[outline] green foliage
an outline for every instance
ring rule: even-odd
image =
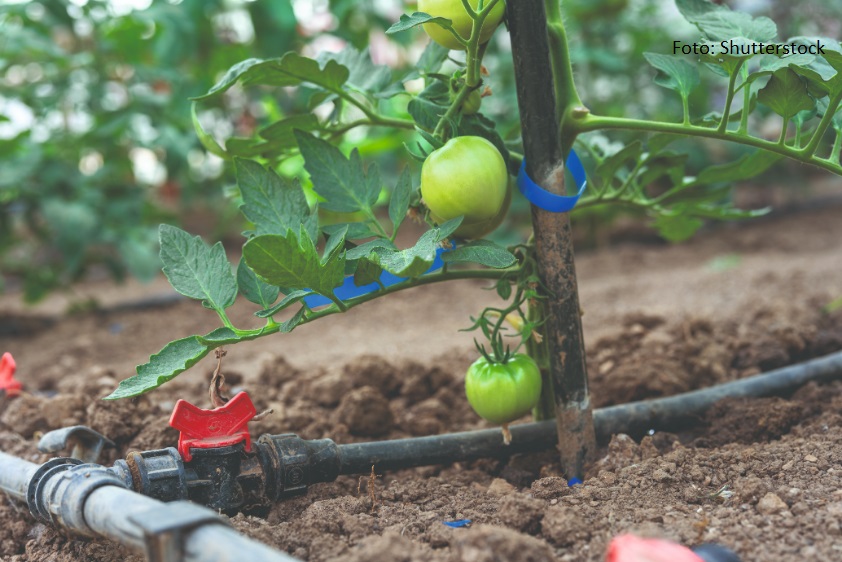
[[[518,316],[520,345],[531,338],[537,322],[525,320],[524,304],[546,298],[531,242],[506,248],[490,240],[450,241],[464,217],[422,230],[408,247],[396,237],[406,217],[427,214],[414,185],[418,166],[404,165],[407,159],[420,160],[454,136],[475,135],[488,139],[499,150],[512,174],[520,164],[522,147],[513,102],[495,111],[496,96],[511,102],[515,97],[506,76],[483,77],[483,57],[496,46],[480,47],[477,33],[472,33],[463,60],[449,58],[445,48],[429,45],[412,69],[375,64],[364,40],[356,36],[342,51],[312,57],[293,51],[274,58],[249,58],[232,64],[206,91],[193,97],[193,124],[204,147],[232,162],[241,211],[248,222],[242,256],[235,276],[219,244],[212,247],[172,226],[161,229],[161,255],[167,275],[178,291],[215,309],[225,327],[204,336],[193,336],[168,345],[110,397],[136,396],[170,379],[219,346],[282,332],[405,288],[457,278],[493,279],[506,306],[486,309],[474,322],[500,358],[511,352],[502,335],[504,319]],[[563,138],[587,153],[590,188],[578,209],[610,205],[642,210],[665,239],[686,240],[709,219],[729,220],[760,215],[766,210],[743,210],[733,207],[730,184],[761,174],[785,156],[839,173],[842,84],[842,52],[836,42],[827,39],[828,55],[788,56],[743,54],[707,56],[700,61],[674,55],[639,51],[658,72],[653,83],[679,94],[684,118],[666,121],[607,117],[571,106],[559,108]],[[706,0],[678,0],[679,10],[705,41],[733,41],[736,45],[773,40],[778,32],[771,19],[740,14]],[[675,141],[690,136],[727,140],[757,149],[719,165],[702,167]],[[264,110],[252,126],[223,140],[209,115],[240,97],[263,102]],[[224,312],[239,292],[259,308],[254,315],[267,321],[260,329],[235,328]],[[411,41],[412,29],[424,23],[449,24],[417,12],[383,28],[398,41]],[[696,102],[711,83],[724,83],[725,105],[720,112],[698,111]],[[754,135],[755,115],[780,115],[783,133],[777,142]],[[603,129],[623,129],[656,133],[648,138],[615,144],[591,132]],[[463,101],[489,83],[496,94],[482,105],[483,113],[463,115]],[[370,293],[342,298],[338,286],[375,286]],[[560,68],[555,78],[575,92],[570,69]],[[822,142],[831,129],[837,136],[826,158]],[[83,230],[90,220],[80,212],[69,228]],[[622,0],[599,2],[617,13],[626,7]],[[556,39],[563,28],[560,16],[548,23]],[[427,273],[441,249],[442,271]],[[599,11],[577,6],[585,20]],[[314,296],[326,298],[330,305],[312,305]],[[785,135],[791,121],[797,132],[792,140]],[[811,38],[794,38],[792,42],[810,43]],[[466,262],[481,266],[466,270]]]
[[[25,2],[0,4],[0,159],[3,171],[0,181],[0,286],[22,287],[26,301],[36,301],[54,289],[67,287],[95,269],[108,271],[118,280],[130,275],[149,280],[160,268],[157,252],[157,225],[163,220],[174,222],[200,205],[216,214],[226,205],[218,189],[207,190],[207,181],[220,173],[200,151],[200,144],[191,130],[188,98],[210,88],[217,73],[250,51],[257,54],[287,50],[300,44],[289,1],[233,6],[219,0],[185,0],[176,4],[162,0],[154,0],[147,9],[130,11],[103,0],[83,2]],[[256,23],[254,40],[249,47],[222,23],[234,11]]]

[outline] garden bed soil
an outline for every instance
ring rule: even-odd
[[[842,383],[806,386],[789,397],[722,401],[710,410],[696,429],[677,434],[660,431],[637,440],[618,434],[599,454],[582,485],[568,487],[552,451],[518,457],[506,462],[488,460],[378,474],[375,479],[350,477],[312,487],[308,495],[279,503],[265,520],[239,515],[230,522],[242,532],[308,561],[601,561],[610,537],[628,532],[690,544],[717,542],[735,549],[745,561],[838,560],[842,552]],[[724,226],[682,246],[623,244],[580,256],[577,262],[594,403],[597,407],[676,393],[740,378],[842,349],[842,311],[826,312],[824,306],[842,295],[842,226],[838,209],[826,209],[747,224]],[[471,333],[458,332],[496,293],[478,290],[484,283],[467,281],[412,289],[366,305],[334,319],[303,326],[293,333],[230,347],[222,369],[232,390],[247,389],[259,409],[272,407],[275,413],[252,425],[252,434],[294,432],[305,438],[329,437],[341,443],[424,435],[488,427],[468,407],[462,388],[465,369],[475,358]],[[107,403],[98,399],[167,341],[215,328],[216,316],[195,303],[182,302],[163,308],[91,312],[40,323],[36,314],[60,305],[58,297],[33,312],[21,312],[11,295],[3,296],[0,322],[17,323],[26,334],[0,339],[0,351],[14,352],[20,378],[31,391],[8,404],[0,417],[0,449],[38,463],[46,460],[33,446],[41,431],[83,423],[115,440],[119,450],[107,452],[107,464],[129,451],[174,446],[178,435],[166,423],[178,397],[208,408],[206,387],[216,360],[209,358],[161,389],[134,400]],[[4,497],[0,503],[0,559],[11,561],[135,561],[143,558],[107,541],[77,539],[34,522],[23,505]],[[94,284],[81,289],[107,305],[163,291],[163,280],[149,286],[112,287]],[[237,305],[232,314],[235,325],[253,324],[250,307]],[[451,528],[442,522],[470,518],[471,527]]]

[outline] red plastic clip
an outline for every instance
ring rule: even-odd
[[[241,391],[223,406],[210,410],[202,409],[184,400],[177,401],[169,422],[170,426],[180,431],[178,450],[184,461],[192,461],[191,448],[207,449],[228,446],[245,440],[245,451],[251,451],[251,438],[246,424],[258,413],[247,393]]]
[[[0,391],[3,391],[7,397],[19,395],[22,389],[22,383],[15,379],[14,376],[16,369],[16,364],[10,352],[5,352],[0,359]]]

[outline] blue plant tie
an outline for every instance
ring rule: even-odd
[[[582,480],[580,478],[576,477],[572,477],[568,482],[568,486],[571,487],[576,486],[574,485],[582,484]]]
[[[454,528],[468,527],[473,522],[469,519],[461,519],[463,520],[447,521],[442,521],[443,524],[449,527]]]
[[[526,172],[526,160],[523,158],[517,179],[517,183],[520,191],[532,204],[544,210],[559,213],[568,212],[574,208],[586,188],[587,178],[583,165],[575,151],[571,150],[566,161],[566,168],[571,174],[578,191],[575,195],[565,196],[555,194],[546,190],[533,181]]]
[[[361,286],[355,284],[353,274],[345,277],[343,284],[335,289],[334,294],[339,300],[344,301],[365,295],[372,292],[379,290],[380,286],[376,282]],[[443,267],[442,254],[455,248],[455,244],[451,243],[451,248],[446,249],[442,248],[437,248],[435,258],[430,267],[424,274],[432,273]],[[310,295],[303,299],[305,304],[311,308],[331,304],[331,300],[321,295]],[[399,277],[384,270],[381,274],[380,281],[385,288],[402,282],[407,280],[407,278]]]

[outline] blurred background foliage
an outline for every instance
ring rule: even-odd
[[[249,57],[270,58],[294,50],[311,57],[353,46],[360,50],[369,48],[373,62],[389,66],[396,76],[407,76],[427,44],[423,32],[386,36],[384,31],[415,4],[393,0],[51,0],[0,2],[0,280],[7,290],[21,291],[26,301],[34,302],[55,288],[67,288],[87,275],[149,278],[159,271],[156,230],[160,221],[182,226],[215,239],[240,231],[231,166],[202,148],[192,126],[189,97],[205,93],[229,67]],[[670,53],[674,38],[692,42],[698,33],[679,16],[672,3],[655,0],[569,0],[564,3],[580,97],[597,113],[674,120],[681,114],[680,99],[652,83],[655,70],[643,64],[643,51]],[[253,137],[259,128],[286,116],[307,112],[304,87],[275,90],[234,88],[221,100],[201,106],[198,117],[204,128],[222,144],[233,137]],[[804,35],[838,36],[842,0],[780,2],[745,0],[728,4],[734,8],[774,17],[783,36]],[[520,133],[507,34],[497,33],[484,59],[493,96],[484,99],[482,112],[497,123],[497,129],[513,150],[520,152]],[[357,146],[364,158],[379,162],[385,185],[390,185],[406,164],[419,173],[403,145],[417,140],[413,132],[362,128],[337,141],[346,149]],[[709,72],[690,100],[696,114],[721,106],[722,80]],[[691,168],[737,157],[740,149],[696,144],[689,159]],[[512,226],[495,233],[500,241],[513,240],[528,222],[528,205],[515,197]],[[406,117],[407,95],[381,100],[389,114]],[[628,140],[620,133],[610,139],[592,135],[587,142],[615,149]],[[274,163],[287,175],[299,175],[303,166],[299,157]],[[588,210],[589,224],[602,224],[619,211],[615,209]],[[407,89],[424,86],[420,80],[406,82]]]

